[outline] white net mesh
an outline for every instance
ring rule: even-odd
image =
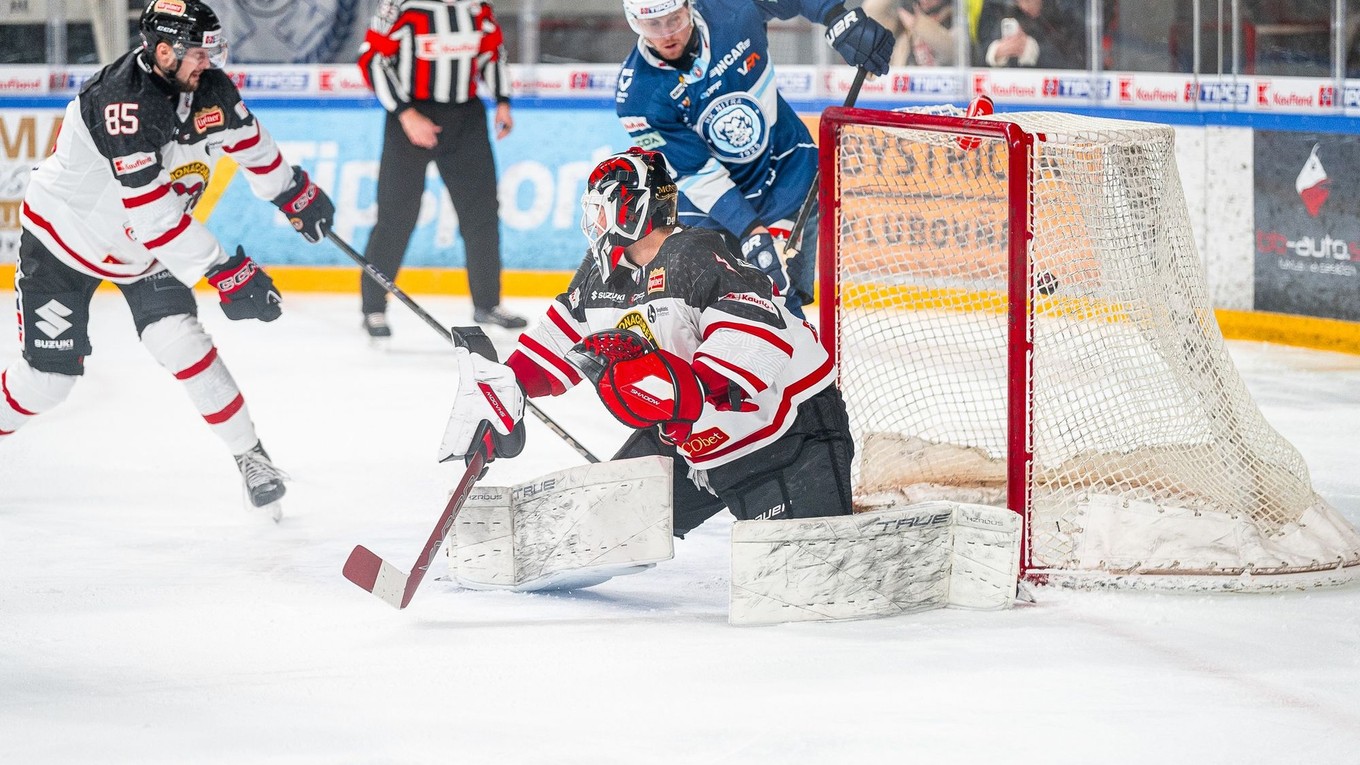
[[[1194,575],[1235,575],[1233,587],[1273,586],[1265,575],[1311,573],[1317,582],[1340,580],[1360,569],[1360,535],[1313,492],[1305,465],[1296,450],[1266,423],[1237,375],[1215,321],[1175,165],[1171,127],[1048,113],[1021,113],[988,118],[1016,124],[1034,138],[1029,184],[1008,185],[1009,147],[1000,139],[984,139],[972,150],[961,148],[958,134],[911,128],[912,114],[891,128],[844,123],[836,140],[838,201],[835,252],[823,254],[823,268],[835,271],[837,362],[859,449],[856,459],[857,493],[865,505],[940,497],[1005,504],[1006,463],[1020,447],[1008,441],[1007,411],[1008,395],[1008,192],[1030,196],[1029,296],[1034,348],[1029,398],[1032,438],[1029,522],[1030,566],[1035,571],[1113,577],[1164,575],[1184,584]]]

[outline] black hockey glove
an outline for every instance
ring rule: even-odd
[[[881,24],[865,15],[862,9],[847,10],[843,5],[839,4],[828,12],[822,23],[826,26],[825,37],[830,45],[852,66],[861,67],[876,76],[888,73],[890,57],[894,46],[893,36]]]
[[[331,227],[335,213],[334,205],[324,191],[311,181],[307,173],[297,166],[293,166],[293,183],[288,189],[272,200],[293,226],[309,243],[316,243],[325,238],[326,230]]]
[[[281,314],[281,297],[269,276],[244,254],[243,248],[238,245],[235,255],[207,274],[206,278],[218,290],[223,312],[230,320],[257,319],[267,322],[277,319]]]
[[[786,294],[788,289],[788,281],[776,249],[775,241],[771,233],[767,231],[747,235],[741,242],[741,250],[744,259],[767,275],[778,290],[778,294]]]

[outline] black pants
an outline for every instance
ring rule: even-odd
[[[656,455],[669,456],[674,462],[673,489],[674,534],[680,537],[727,507],[738,520],[804,518],[844,515],[852,513],[850,466],[854,451],[845,406],[839,391],[833,384],[802,404],[793,425],[779,440],[758,451],[708,471],[708,481],[718,496],[697,487],[688,477],[688,465],[674,447],[662,441],[654,427],[636,431],[613,456],[613,460]]]
[[[94,352],[89,337],[89,308],[92,296],[102,280],[73,270],[57,259],[25,229],[21,232],[17,279],[17,298],[24,346],[23,357],[34,369],[51,373],[78,376],[83,375],[85,357]],[[197,304],[192,291],[167,271],[161,271],[128,284],[116,284],[127,302],[139,337],[147,326],[163,318],[179,315],[197,316]]]
[[[397,117],[387,114],[377,188],[377,221],[365,249],[364,257],[386,276],[395,279],[416,225],[429,162],[434,162],[458,216],[460,232],[466,251],[468,280],[474,308],[491,309],[500,303],[501,275],[497,181],[484,104],[477,99],[461,104],[418,102],[414,108],[442,128],[435,149],[427,150],[411,144]],[[369,277],[361,278],[362,309],[364,313],[382,312],[386,304],[386,292]]]

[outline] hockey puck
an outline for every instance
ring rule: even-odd
[[[1046,295],[1051,295],[1057,290],[1059,283],[1057,278],[1047,271],[1040,271],[1035,278],[1035,289],[1039,294]]]

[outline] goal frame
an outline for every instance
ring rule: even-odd
[[[822,114],[819,126],[819,174],[821,180],[818,241],[819,327],[833,327],[840,297],[837,275],[836,225],[825,224],[839,220],[841,193],[838,169],[841,127],[847,124],[910,129],[918,131],[1003,140],[1008,147],[1006,184],[1008,284],[1007,307],[1007,507],[1021,517],[1020,577],[1030,579],[1031,560],[1030,517],[1033,445],[1032,433],[1034,330],[1029,284],[1032,277],[1029,251],[1033,238],[1032,161],[1035,138],[1013,122],[830,106]],[[839,359],[837,333],[823,330],[821,339],[833,359]]]

